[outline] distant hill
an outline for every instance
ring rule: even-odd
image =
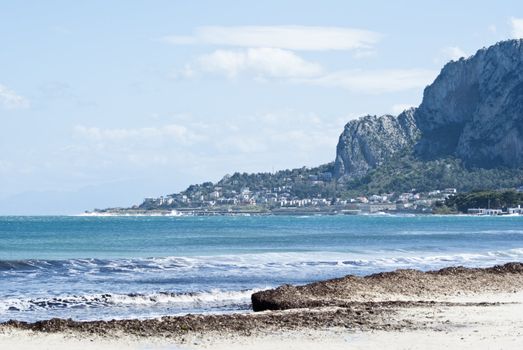
[[[378,168],[401,153],[407,153],[422,161],[452,158],[459,160],[461,165],[467,169],[523,168],[523,40],[508,40],[480,50],[473,56],[446,64],[434,82],[425,89],[421,105],[417,108],[406,111],[395,117],[388,115],[380,117],[365,117],[348,123],[340,137],[335,164],[335,175],[339,178],[354,178],[365,176],[369,170]]]

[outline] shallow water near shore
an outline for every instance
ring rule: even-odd
[[[0,322],[11,319],[33,321],[55,317],[85,320],[124,318],[144,318],[191,313],[249,312],[251,292],[287,283],[300,284],[350,274],[360,275],[403,268],[434,269],[450,265],[485,266],[523,260],[523,217],[408,216],[339,216],[269,217],[0,217]]]

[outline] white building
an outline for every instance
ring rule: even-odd
[[[502,210],[500,209],[496,209],[476,208],[469,208],[467,211],[468,214],[475,215],[479,215],[484,216],[482,215],[491,216],[500,215],[502,214]]]
[[[508,208],[507,210],[508,214],[516,214],[523,215],[523,207],[522,209],[521,205],[517,205],[519,206],[515,208]]]
[[[373,213],[389,211],[395,211],[397,208],[396,204],[386,203],[382,203],[378,204],[360,204],[359,207],[362,212]]]

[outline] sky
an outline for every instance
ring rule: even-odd
[[[519,1],[274,1],[35,1],[0,1],[0,215],[75,214],[89,209],[138,204],[146,197],[175,193],[194,183],[220,180],[226,173],[267,171],[317,165],[334,161],[337,140],[347,122],[364,115],[396,114],[421,102],[424,87],[431,83],[446,62],[469,56],[481,48],[506,39],[523,37],[523,4]]]

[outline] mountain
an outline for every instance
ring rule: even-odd
[[[336,157],[334,169],[335,176],[340,177],[347,174],[354,177],[363,176],[371,169],[380,165],[385,161],[390,159],[399,152],[413,147],[419,137],[420,133],[414,118],[415,109],[409,109],[398,116],[386,115],[380,117],[374,116],[366,116],[360,119],[351,121],[347,123],[339,139],[336,151]]]
[[[210,182],[189,186],[185,191],[157,198],[149,198],[132,209],[147,210],[195,207],[224,206],[248,206],[256,203],[271,208],[283,203],[299,206],[305,203],[335,203],[339,200],[350,200],[362,195],[385,194],[399,194],[414,191],[427,194],[439,189],[454,188],[459,191],[494,190],[523,187],[523,40],[510,40],[479,50],[474,56],[447,63],[433,83],[425,88],[422,102],[418,108],[411,108],[398,115],[367,116],[348,122],[338,140],[335,162],[316,167],[284,170],[273,173],[242,174],[238,173],[228,176],[214,184]]]
[[[508,40],[480,50],[473,56],[446,64],[434,82],[425,89],[421,105],[417,108],[406,111],[398,116],[365,117],[348,123],[339,139],[335,164],[335,175],[340,178],[356,178],[366,174],[373,169],[401,154],[413,154],[418,160],[427,161],[449,158],[459,159],[466,168],[518,168],[523,166],[523,40]]]
[[[523,40],[511,40],[480,50],[472,57],[447,64],[432,85],[425,89],[423,100],[415,116],[416,122],[422,133],[422,138],[416,146],[416,154],[425,159],[431,159],[449,155],[454,155],[463,160],[467,165],[485,168],[492,168],[500,166],[515,167],[523,165]]]

